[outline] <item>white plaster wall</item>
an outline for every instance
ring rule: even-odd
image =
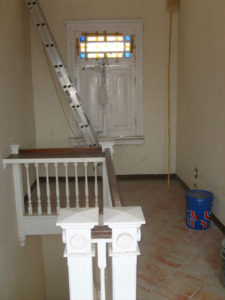
[[[223,224],[225,224],[225,165],[224,161],[225,145],[225,38],[225,0],[181,0],[179,20],[179,58],[178,63],[179,67],[178,96],[178,106],[177,110],[178,114],[177,133],[177,173],[192,189],[195,182],[198,188],[206,189],[211,191],[215,194],[215,198],[213,211]],[[199,171],[199,176],[197,180],[194,180],[193,170],[196,166]]]
[[[28,17],[23,0],[10,0],[6,1],[0,1],[0,39],[1,43],[0,50],[0,161],[8,155],[8,147],[10,143],[19,142],[22,147],[30,147],[35,146],[34,122],[33,113],[32,95],[31,66],[29,47]],[[0,300],[45,300],[45,286],[41,237],[29,237],[25,247],[19,247],[13,188],[12,183],[12,169],[9,167],[4,171],[1,165],[0,170],[0,277]]]
[[[69,288],[68,275],[67,262],[67,258],[63,257],[64,250],[65,246],[62,241],[62,236],[60,235],[42,236],[43,248],[42,246],[43,251],[44,261],[45,272],[46,286],[46,300],[69,300]]]
[[[86,0],[76,1],[68,0],[64,1],[56,0],[39,0],[64,60],[66,62],[66,34],[64,21],[68,20],[85,19],[144,19],[144,102],[143,106],[144,116],[144,126],[145,144],[141,145],[117,146],[115,156],[115,166],[117,174],[161,174],[167,172],[167,77],[168,55],[169,23],[169,15],[166,9],[166,0],[116,0],[112,1],[108,0]],[[43,47],[38,34],[33,26],[31,26],[32,64],[34,95],[34,105],[36,136],[36,142],[38,147],[62,147],[69,146],[69,141],[70,131],[67,125],[59,105],[43,51]],[[172,172],[175,172],[176,142],[176,129],[177,67],[177,17],[174,17],[174,25],[172,71]],[[65,100],[65,107],[67,110],[67,104]]]
[[[74,1],[70,0],[63,1],[57,0],[39,0],[64,61],[66,62],[66,34],[64,21],[78,19],[144,19],[144,104],[143,102],[145,145],[117,146],[115,153],[115,165],[117,174],[161,174],[167,172],[167,76],[169,29],[169,15],[166,9],[166,0],[127,0],[121,1],[97,0],[93,1],[89,0]],[[39,35],[32,23],[31,30],[32,71],[36,136],[36,147],[68,147],[70,132],[60,108]],[[55,300],[68,299],[68,284],[66,262],[62,257],[64,247],[59,236],[43,237],[43,248],[46,283],[46,294],[48,300]],[[175,15],[174,24],[172,70],[172,172],[175,172],[176,142],[176,108],[177,86],[177,15]],[[67,110],[67,105],[65,101],[64,106]],[[61,96],[60,89],[57,90]]]

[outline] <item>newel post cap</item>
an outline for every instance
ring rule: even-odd
[[[19,154],[20,144],[19,144],[13,143],[15,144],[10,144],[10,153],[16,155],[18,155]]]
[[[98,224],[98,208],[65,208],[60,210],[58,218],[55,226],[59,226],[64,229],[79,228],[92,228],[96,225]]]
[[[132,206],[130,207],[116,207],[104,208],[104,224],[109,226],[111,228],[121,226],[125,227],[128,226],[136,227],[140,227],[141,225],[146,223],[145,220],[142,210],[142,208],[138,206]]]
[[[114,151],[114,147],[115,141],[111,139],[106,139],[99,141],[100,146],[101,144],[102,150],[104,153],[106,149],[110,149],[111,155],[113,155]]]

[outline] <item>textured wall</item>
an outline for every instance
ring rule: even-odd
[[[144,102],[143,106],[144,118],[144,125],[145,145],[140,145],[118,146],[116,150],[115,159],[116,170],[118,174],[158,174],[167,172],[167,75],[169,24],[169,15],[166,9],[166,0],[128,0],[124,1],[116,0],[112,1],[106,0],[85,0],[77,1],[67,0],[63,1],[55,0],[39,0],[64,60],[66,61],[66,34],[64,21],[68,20],[85,19],[144,19]],[[34,98],[36,137],[37,146],[41,147],[52,146],[69,146],[68,140],[70,133],[60,107],[49,73],[39,36],[35,28],[31,25],[31,34]],[[176,17],[174,19],[174,28],[172,72],[173,98],[172,96],[172,172],[175,172],[175,167],[176,117],[176,95],[177,89],[176,85],[177,57],[177,34]]]
[[[207,189],[215,193],[214,210],[217,217],[225,224],[225,166],[224,162],[225,144],[225,44],[225,20],[224,16],[225,10],[225,4],[224,0],[183,0],[181,3],[179,19],[179,58],[178,63],[179,67],[178,96],[178,106],[177,110],[178,114],[177,149],[177,173],[188,185],[192,187],[197,183],[197,187]],[[196,166],[199,171],[199,176],[197,180],[194,180],[193,171]]]
[[[28,17],[23,0],[0,1],[0,39],[1,41],[0,54],[0,154],[2,160],[8,153],[8,147],[10,143],[18,142],[24,147],[29,147],[34,146],[35,135],[34,132],[34,124],[32,98],[31,65],[30,60],[29,46]],[[40,237],[36,237],[28,238],[25,248],[20,247],[18,240],[16,216],[14,197],[12,182],[12,169],[9,167],[4,171],[1,165],[0,170],[0,240],[0,299],[5,300],[45,300],[45,290],[44,273],[42,251],[42,245]]]
[[[67,259],[63,256],[65,245],[62,241],[62,235],[53,235],[51,236],[43,236],[42,240],[43,244],[43,251],[45,271],[46,287],[46,296],[47,300],[69,300],[69,285],[68,278]]]

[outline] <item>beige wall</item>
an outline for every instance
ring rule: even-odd
[[[179,58],[178,105],[177,114],[178,118],[177,133],[177,174],[192,188],[196,182],[198,188],[203,188],[211,191],[215,193],[214,210],[217,217],[225,224],[225,165],[224,161],[225,145],[225,38],[225,0],[183,0],[181,3],[179,19]],[[199,177],[195,182],[193,172],[196,166],[199,171]]]
[[[9,0],[0,2],[0,38],[1,42],[0,53],[0,147],[1,161],[8,153],[8,147],[10,143],[20,142],[23,147],[34,146],[35,135],[34,134],[34,124],[32,98],[31,67],[30,64],[28,21],[27,14],[23,0]],[[12,183],[12,169],[9,167],[4,171],[1,165],[0,170],[0,266],[0,299],[9,300],[45,300],[45,288],[41,239],[38,237],[27,238],[26,247],[20,247],[18,240],[16,216]]]
[[[46,296],[47,300],[69,300],[69,287],[68,278],[67,259],[63,256],[65,245],[62,241],[62,235],[53,235],[49,236],[42,236],[43,247],[43,251],[45,271],[46,287]]]
[[[116,0],[112,1],[106,0],[56,1],[44,0],[39,0],[64,60],[66,63],[66,34],[64,21],[79,19],[136,19],[144,19],[144,104],[143,104],[145,145],[117,146],[115,154],[115,166],[117,174],[159,174],[167,172],[167,76],[168,54],[169,24],[169,15],[166,9],[166,0],[136,0],[122,1]],[[60,108],[49,71],[39,35],[32,24],[31,31],[32,74],[34,91],[34,107],[36,134],[36,142],[38,147],[62,147],[69,146],[69,140],[70,132]],[[63,247],[60,237],[43,237],[43,250],[45,266],[46,288],[47,300],[68,299],[68,284],[66,262],[62,257]],[[177,83],[177,14],[174,19],[174,26],[172,67],[172,130],[173,134],[172,143],[172,172],[175,172],[176,140],[176,111]]]
[[[144,123],[145,145],[140,145],[118,146],[116,150],[115,157],[116,172],[119,174],[159,174],[167,172],[167,75],[169,20],[169,15],[166,9],[166,0],[113,0],[101,0],[61,1],[39,0],[64,60],[66,62],[66,34],[64,21],[68,20],[83,19],[134,19],[136,18],[144,20],[144,103],[143,107],[144,115]],[[34,106],[36,133],[36,141],[38,147],[51,147],[58,146],[62,147],[70,145],[68,140],[70,133],[63,115],[60,108],[49,73],[39,36],[35,28],[31,25],[31,33],[34,97]],[[177,89],[176,85],[177,65],[177,51],[176,17],[174,23],[173,56],[172,82],[173,86],[172,109],[172,130],[173,134],[172,143],[172,172],[175,172],[176,138],[176,95]]]

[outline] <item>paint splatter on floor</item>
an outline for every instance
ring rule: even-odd
[[[142,228],[142,239],[140,246],[142,255],[138,259],[137,300],[184,300],[188,299],[205,300],[225,300],[225,289],[221,284],[221,241],[224,237],[222,233],[211,223],[210,228],[204,231],[198,231],[187,228],[185,222],[186,210],[185,195],[185,191],[177,181],[173,180],[170,191],[166,191],[166,182],[163,180],[140,180],[132,181],[127,180],[119,182],[121,191],[124,201],[124,205],[142,206],[143,211],[147,222]]]

